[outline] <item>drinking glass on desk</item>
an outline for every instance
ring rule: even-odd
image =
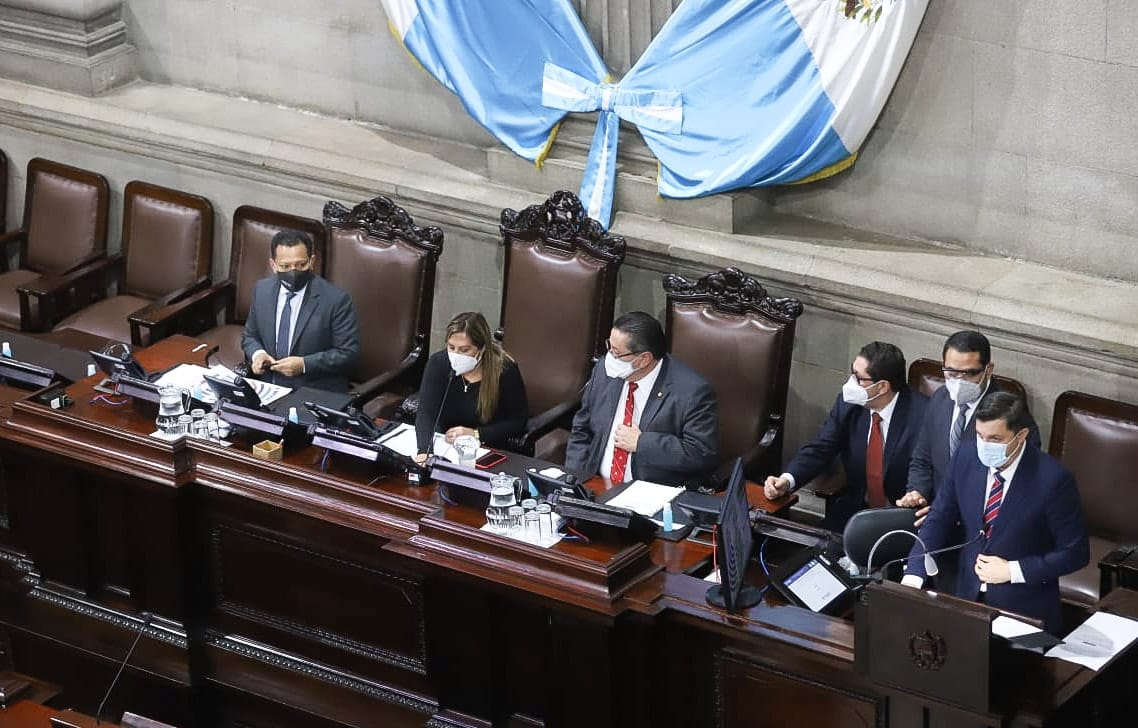
[[[190,390],[171,386],[162,386],[158,388],[159,408],[156,424],[159,430],[167,435],[174,436],[185,433],[178,432],[178,421],[180,416],[186,415],[190,407],[191,399]]]
[[[491,489],[490,502],[486,512],[487,522],[491,530],[500,533],[506,533],[509,528],[509,509],[516,504],[514,485],[514,478],[504,473],[499,473],[491,478]]]
[[[463,465],[474,466],[480,444],[479,439],[471,435],[463,435],[455,439],[453,444],[458,456],[458,464]]]

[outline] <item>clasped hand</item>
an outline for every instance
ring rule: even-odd
[[[641,430],[635,425],[624,425],[622,424],[617,426],[614,436],[614,442],[615,446],[631,453],[636,452],[639,438],[641,434]]]
[[[997,556],[980,554],[977,558],[974,571],[981,582],[992,584],[1000,584],[1009,582],[1011,578],[1010,566],[1008,561]]]
[[[287,376],[293,377],[305,373],[303,357],[291,356],[279,359],[275,359],[265,352],[256,352],[251,362],[251,370],[253,374],[258,375],[263,374],[266,369]]]

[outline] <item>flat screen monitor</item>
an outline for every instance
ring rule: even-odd
[[[761,591],[746,584],[746,572],[754,547],[754,542],[749,515],[750,510],[741,458],[736,458],[722,504],[715,534],[719,572],[719,583],[708,590],[706,597],[711,604],[735,613],[755,605],[761,600]]]
[[[36,365],[31,364],[7,357],[0,357],[0,379],[12,385],[34,389],[40,389],[48,386],[57,381],[58,376],[54,370]]]
[[[249,409],[260,409],[262,405],[259,395],[249,382],[242,377],[236,376],[232,379],[211,374],[203,374],[203,379],[214,393],[219,401],[225,400]]]
[[[372,420],[364,414],[354,411],[340,411],[309,401],[304,403],[306,408],[325,428],[342,431],[367,440],[376,440],[382,433]]]
[[[129,353],[119,356],[89,350],[89,354],[101,370],[109,377],[125,376],[149,382],[150,377],[140,363]]]

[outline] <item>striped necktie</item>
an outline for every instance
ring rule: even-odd
[[[986,537],[990,539],[992,530],[992,524],[997,517],[1000,509],[1003,497],[1005,480],[1002,474],[997,471],[991,486],[983,515],[983,520]]]

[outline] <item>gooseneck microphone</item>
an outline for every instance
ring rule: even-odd
[[[147,626],[149,626],[153,618],[152,614],[148,612],[143,612],[139,615],[143,617],[143,623],[138,629],[134,640],[120,664],[117,672],[98,706],[95,716],[95,722],[96,728],[101,725],[101,718],[105,705],[145,631]]]
[[[452,382],[458,375],[453,368],[448,368],[448,372],[447,383],[440,401],[439,407],[435,418],[431,428],[431,443],[428,457],[434,454],[434,444],[438,426]]]
[[[910,536],[918,542],[924,550],[925,568],[927,574],[935,576],[939,571],[936,561],[932,557],[926,545],[920,537],[916,533],[903,529],[896,529],[885,533],[877,539],[871,548],[867,559],[866,570],[868,574],[872,574],[873,570],[873,558],[877,549],[889,536],[905,534]],[[882,567],[882,573],[885,567]]]
[[[928,571],[927,565],[932,556],[965,548],[975,543],[986,536],[984,531],[980,530],[978,534],[966,542],[930,551],[926,550],[921,555],[925,557],[926,561],[926,574],[930,576],[935,576],[938,571]],[[881,571],[883,574],[885,569],[895,564],[908,561],[911,556],[907,556],[897,559],[891,560],[883,565]]]

